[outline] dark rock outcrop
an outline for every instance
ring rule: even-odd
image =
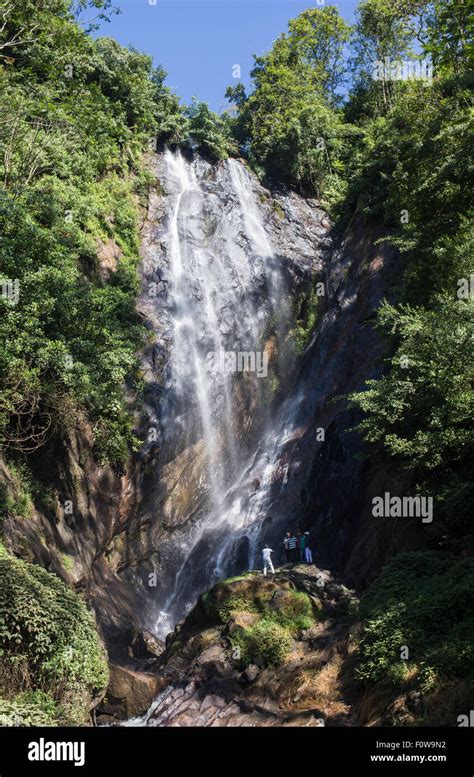
[[[292,726],[315,727],[325,725],[349,725],[351,721],[350,701],[345,697],[343,669],[348,656],[348,644],[353,624],[350,614],[351,606],[357,602],[354,593],[335,581],[329,573],[312,566],[297,566],[280,569],[269,579],[258,573],[223,582],[200,598],[195,608],[167,641],[167,649],[158,661],[156,671],[170,682],[140,722],[152,726],[202,726],[206,727],[271,726]],[[269,665],[256,655],[255,662],[243,667],[236,657],[235,629],[248,633],[263,616],[265,608],[258,615],[258,606],[278,609],[286,598],[296,591],[307,594],[313,601],[313,617],[307,628],[294,631],[287,655],[278,666]]]
[[[388,492],[403,494],[410,488],[410,478],[389,467],[386,462],[370,463],[365,446],[355,428],[361,416],[347,409],[347,394],[362,390],[366,381],[381,376],[388,345],[373,325],[376,310],[385,298],[391,298],[400,261],[395,251],[384,243],[378,244],[383,234],[377,225],[356,220],[336,241],[325,268],[328,293],[322,303],[322,309],[289,395],[302,396],[293,425],[294,433],[287,441],[271,491],[272,524],[263,528],[261,540],[275,547],[285,529],[296,526],[310,533],[310,543],[318,563],[343,576],[350,585],[364,586],[377,576],[384,562],[396,553],[416,549],[424,544],[421,523],[408,519],[377,519],[372,516],[372,497]]]

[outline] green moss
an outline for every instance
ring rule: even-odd
[[[61,553],[61,561],[62,565],[66,571],[72,571],[72,570],[74,566],[74,562],[71,556],[66,553]]]
[[[281,606],[276,609],[270,610],[271,618],[276,622],[285,627],[293,634],[299,631],[310,628],[314,622],[313,608],[309,596],[303,592],[285,591],[284,601]]]
[[[298,305],[298,309],[295,314],[295,324],[288,336],[294,341],[296,350],[298,354],[303,353],[309,341],[317,320],[319,300],[318,289],[318,281],[315,279],[309,292],[305,293],[300,300]]]
[[[8,469],[13,482],[11,488],[4,482],[0,482],[0,514],[10,514],[18,517],[27,518],[32,515],[34,508],[31,492],[31,476],[26,466],[18,465],[9,462]]]
[[[254,663],[262,663],[266,666],[278,666],[283,663],[291,648],[292,640],[288,630],[269,618],[263,618],[258,623],[247,629],[239,629],[231,635],[230,641],[234,648],[239,648],[239,656],[235,661],[242,668]]]
[[[253,579],[250,575],[241,575],[222,581],[200,597],[198,606],[192,614],[192,622],[197,624],[205,621],[224,624],[228,621],[232,611],[242,610],[247,611],[255,611],[255,604],[251,590]]]
[[[230,596],[224,600],[221,604],[216,606],[216,610],[218,618],[221,623],[227,623],[227,622],[234,612],[250,612],[254,613],[258,612],[257,604],[250,596]]]
[[[276,666],[284,661],[290,649],[294,636],[300,631],[311,627],[316,617],[310,597],[305,592],[297,592],[288,587],[280,585],[270,579],[263,579],[252,574],[246,574],[222,581],[200,597],[197,605],[186,620],[186,628],[192,631],[201,629],[207,625],[213,624],[222,631],[232,620],[232,629],[226,629],[231,647],[240,649],[229,654],[238,667],[243,668],[254,662]],[[253,617],[245,618],[245,614]]]
[[[272,206],[274,211],[279,218],[283,220],[285,218],[285,214],[283,209],[279,202],[278,201],[274,199],[272,202]]]
[[[169,649],[169,655],[171,656],[175,655],[179,652],[182,647],[182,642],[179,640],[175,640],[171,645]]]
[[[247,613],[258,617],[248,620],[251,625],[234,627],[229,637],[231,645],[239,648],[237,654],[233,651],[232,656],[237,665],[242,668],[256,662],[266,665],[278,666],[284,661],[291,647],[293,637],[301,630],[309,628],[314,623],[315,617],[311,601],[306,593],[280,588],[270,581],[264,583],[252,576],[246,576],[221,583],[201,598],[202,609],[218,623],[225,624],[237,613],[243,615]]]
[[[69,725],[79,725],[87,721],[94,699],[102,694],[108,682],[108,672],[105,652],[97,633],[94,618],[81,599],[54,575],[37,566],[10,556],[0,548],[0,695],[4,700],[4,710],[12,702],[24,707],[25,697],[20,694],[39,691],[49,695],[58,707],[51,721]],[[44,709],[44,697],[29,696],[27,702],[36,708],[40,699]]]
[[[228,578],[220,582],[221,585],[225,585],[240,581],[246,580],[252,577],[253,573],[249,572],[247,573]]]

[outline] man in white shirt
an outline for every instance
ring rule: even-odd
[[[267,573],[267,569],[268,567],[273,574],[275,570],[272,563],[271,556],[273,550],[269,548],[266,544],[262,552],[263,560],[263,574],[266,575]]]

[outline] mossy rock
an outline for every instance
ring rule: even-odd
[[[262,617],[259,613],[246,611],[233,611],[231,617],[227,625],[227,632],[232,633],[239,629],[247,630],[253,627]]]
[[[235,584],[220,591],[221,596],[216,606],[219,618],[223,621],[227,618],[227,634],[233,649],[232,656],[239,667],[244,668],[254,663],[267,666],[278,666],[285,661],[293,643],[293,637],[299,632],[312,626],[315,620],[315,614],[310,597],[305,593],[292,590],[289,584],[254,579],[245,586]]]
[[[253,575],[219,582],[211,591],[208,602],[211,609],[222,623],[227,621],[230,611],[245,610],[250,612],[262,609],[267,601],[279,590],[286,586],[268,579],[262,579]]]
[[[294,590],[290,581],[266,578],[252,573],[219,582],[209,591],[200,596],[197,605],[187,618],[182,632],[185,636],[210,627],[220,629],[221,634],[225,635],[232,647],[232,659],[241,669],[253,663],[277,666],[284,661],[298,632],[311,627],[315,622],[317,615],[309,594]],[[173,654],[179,648],[173,648]]]

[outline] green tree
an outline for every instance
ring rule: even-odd
[[[351,403],[366,413],[359,428],[378,456],[385,454],[403,469],[412,471],[419,486],[437,498],[437,524],[433,529],[438,542],[453,542],[456,550],[472,533],[469,516],[473,495],[472,470],[474,463],[474,363],[472,349],[474,333],[474,304],[472,299],[458,299],[453,295],[440,296],[432,308],[404,306],[396,308],[386,302],[380,309],[378,320],[398,341],[390,361],[390,369],[381,379],[368,381],[365,390],[351,395]]]
[[[4,4],[0,17],[1,90],[0,151],[0,216],[2,236],[0,246],[0,279],[19,282],[20,294],[16,304],[2,297],[0,375],[2,388],[0,440],[10,453],[30,455],[43,446],[57,445],[88,416],[94,428],[96,457],[122,467],[135,441],[131,419],[124,397],[124,383],[133,374],[142,331],[135,311],[138,253],[139,198],[148,179],[140,161],[159,116],[163,116],[164,71],[152,69],[150,58],[106,38],[93,41],[74,20],[73,11],[88,10],[85,2],[73,9],[63,0],[43,0],[38,3]],[[100,247],[111,246],[118,259],[114,270],[106,278],[100,267]],[[90,7],[106,12],[109,4],[96,1]]]
[[[324,95],[332,105],[340,101],[338,90],[347,82],[347,73],[345,65],[345,46],[350,37],[351,27],[343,20],[335,6],[328,7],[308,9],[289,22],[290,63],[294,66],[308,65],[311,69],[312,79],[320,84]]]
[[[206,156],[212,161],[216,161],[227,158],[230,152],[235,150],[234,146],[231,140],[229,127],[225,120],[210,110],[207,104],[199,101],[194,97],[191,105],[186,109],[185,114],[189,121],[189,136],[193,145],[196,147],[199,152]]]
[[[350,28],[333,6],[321,9],[309,9],[290,22],[288,32],[279,37],[268,54],[255,58],[255,66],[252,72],[254,90],[247,98],[243,88],[229,88],[226,94],[239,108],[239,114],[233,123],[233,130],[242,150],[246,150],[255,169],[270,178],[296,186],[301,190],[319,195],[326,189],[329,201],[341,187],[342,181],[340,174],[344,167],[345,141],[352,129],[344,124],[335,107],[340,99],[339,90],[344,82],[344,47],[350,37]]]

